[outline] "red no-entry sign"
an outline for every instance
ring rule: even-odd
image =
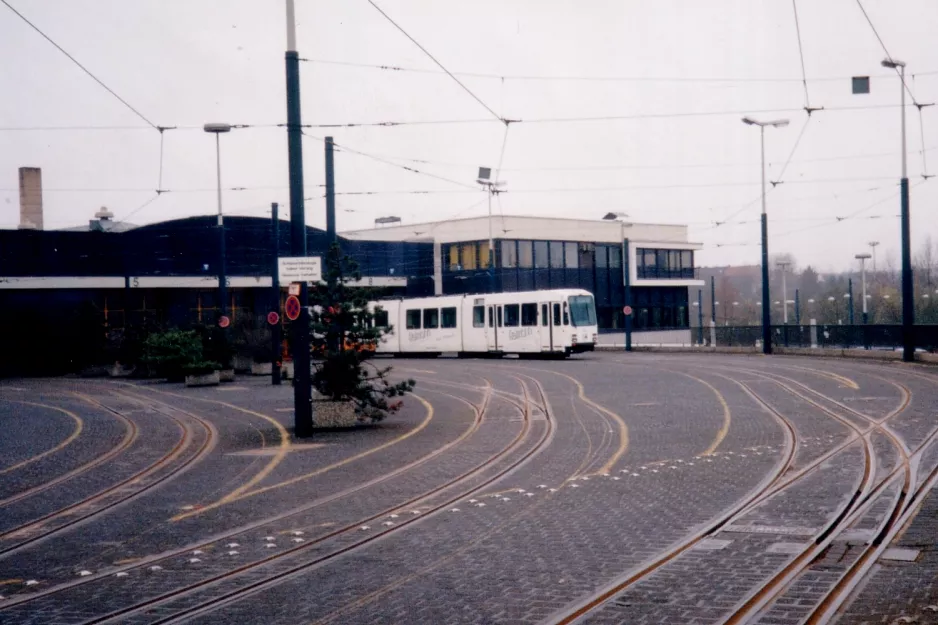
[[[273,326],[278,324],[280,319],[279,314],[275,311],[271,311],[267,316],[267,320],[268,324]]]
[[[633,311],[632,307],[627,305],[628,306],[624,306],[623,311],[626,316],[632,315]]]
[[[222,315],[224,316],[219,317],[218,322],[219,327],[224,328],[225,328],[229,327],[230,323],[230,318],[226,316]]]
[[[299,299],[295,296],[291,295],[285,300],[284,311],[286,316],[290,321],[294,321],[299,317],[301,309]]]

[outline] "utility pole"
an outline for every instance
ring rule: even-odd
[[[334,142],[333,137],[327,136],[324,143],[325,155],[325,166],[326,224],[327,235],[330,245],[337,243],[336,226],[335,201],[334,166]]]
[[[289,169],[291,229],[291,254],[296,257],[307,256],[307,242],[304,198],[301,113],[300,102],[299,60],[296,43],[294,0],[286,0],[287,34],[287,49],[285,54],[286,76],[288,147]],[[311,394],[310,367],[309,301],[307,283],[300,282],[300,316],[291,325],[293,332],[295,437],[310,437],[313,428]]]
[[[715,276],[711,275],[710,283],[711,291],[711,321],[715,326],[716,320],[716,310],[715,287]]]
[[[703,317],[703,310],[702,289],[698,289],[698,308],[699,344],[703,346],[704,340]]]
[[[795,293],[795,311],[796,325],[801,326],[800,308],[800,290],[796,288]]]
[[[271,381],[272,385],[281,385],[281,355],[280,351],[281,339],[280,302],[279,265],[279,224],[278,203],[274,202],[271,206],[271,238],[272,260],[271,273],[272,281],[270,311],[277,313],[278,317],[277,323],[271,325],[271,348],[272,366]]]
[[[783,324],[788,326],[788,315],[787,308],[788,304],[787,295],[787,268],[791,265],[790,261],[778,261],[777,266],[781,269],[782,273],[783,306]]]
[[[623,238],[623,246],[624,254],[623,259],[624,279],[624,305],[631,308],[631,262],[630,243],[628,238]],[[624,324],[625,328],[625,351],[632,351],[632,314],[625,314]]]

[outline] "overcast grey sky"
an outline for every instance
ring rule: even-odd
[[[459,77],[475,94],[502,117],[519,120],[507,130],[430,60],[364,0],[297,0],[298,41],[301,63],[303,123],[318,124],[400,121],[462,121],[385,127],[309,129],[304,150],[308,224],[324,227],[322,142],[314,138],[332,134],[338,144],[473,186],[478,164],[496,167],[504,144],[502,179],[508,182],[495,213],[595,218],[609,211],[625,211],[636,221],[691,224],[691,239],[706,245],[698,264],[759,262],[759,131],[740,122],[743,112],[764,119],[789,117],[789,127],[765,131],[770,180],[776,180],[801,131],[803,136],[780,185],[768,196],[771,253],[792,252],[801,264],[842,270],[871,238],[882,241],[880,254],[898,251],[899,80],[879,65],[885,54],[855,0],[797,1],[810,105],[828,109],[814,113],[807,126],[794,14],[791,0],[522,1],[378,0],[378,4],[451,71],[495,75]],[[215,142],[200,130],[205,121],[272,126],[285,121],[284,70],[285,29],[284,2],[236,0],[8,0],[155,125],[180,127],[164,132],[162,188],[172,190],[140,210],[158,187],[161,137],[4,6],[0,6],[0,227],[14,227],[18,220],[17,167],[42,167],[47,229],[84,223],[103,204],[135,224],[215,212]],[[336,155],[337,192],[381,191],[374,195],[339,195],[338,229],[368,228],[378,216],[400,215],[406,223],[485,214],[485,194],[345,151]],[[242,128],[222,137],[223,185],[247,189],[224,193],[225,213],[263,216],[273,200],[287,206],[286,132],[282,127]],[[892,56],[908,62],[907,84],[921,103],[938,101],[938,4],[932,0],[862,0]],[[923,182],[923,140],[916,108],[908,108],[908,131],[914,245],[937,232],[938,181]],[[931,172],[938,169],[938,118],[934,107],[924,109],[924,142]],[[871,95],[851,95],[852,75],[871,75]],[[428,72],[393,71],[319,61],[418,68]],[[65,126],[118,126],[108,130],[24,130]],[[591,117],[627,117],[615,120],[555,121]]]

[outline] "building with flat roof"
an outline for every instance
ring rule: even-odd
[[[636,332],[667,332],[675,336],[673,340],[689,339],[688,287],[702,286],[695,269],[694,254],[703,245],[688,241],[687,227],[682,225],[635,223],[611,219],[598,220],[519,216],[485,216],[437,222],[390,226],[341,233],[347,239],[433,243],[434,292],[440,294],[502,292],[556,288],[582,288],[595,294],[600,329],[610,331],[625,327],[623,311],[626,271],[632,288],[633,327]],[[490,236],[493,242],[493,252],[488,251]],[[628,256],[623,264],[623,253],[627,248]]]

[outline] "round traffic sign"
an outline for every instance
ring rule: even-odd
[[[633,311],[632,307],[627,305],[623,307],[623,313],[628,316],[632,315]]]
[[[290,295],[286,300],[284,306],[284,311],[286,316],[290,321],[294,321],[299,317],[301,309],[299,300],[296,296]]]
[[[218,320],[218,324],[220,328],[225,328],[229,327],[230,323],[230,319],[228,316],[222,315]]]
[[[267,316],[267,320],[268,324],[273,326],[278,324],[280,319],[279,314],[275,311],[270,311]]]

